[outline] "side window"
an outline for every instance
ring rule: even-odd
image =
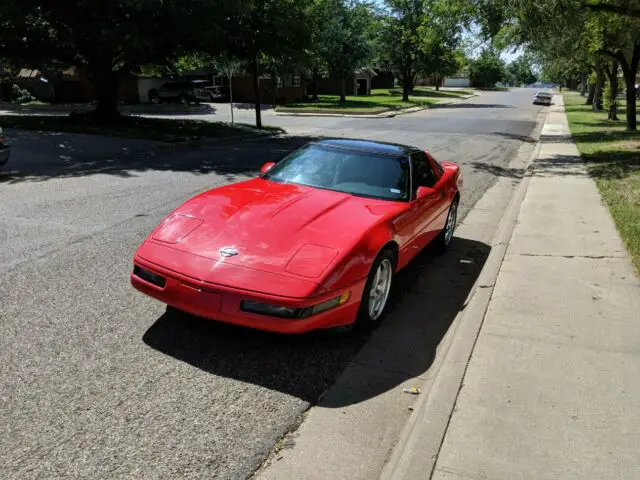
[[[413,194],[415,195],[419,186],[432,187],[436,184],[437,178],[433,170],[424,153],[425,152],[416,152],[411,155],[412,167],[412,184]]]
[[[444,173],[444,169],[441,163],[434,158],[430,155],[429,156],[429,157],[436,170],[438,177],[441,177]]]

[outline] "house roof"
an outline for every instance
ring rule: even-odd
[[[369,67],[364,67],[356,70],[355,73],[357,76],[362,75],[366,75],[370,77],[378,76],[377,75],[377,73],[373,68]]]

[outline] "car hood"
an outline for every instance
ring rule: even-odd
[[[402,208],[402,203],[368,199],[347,194],[297,185],[279,183],[260,178],[211,190],[188,201],[165,219],[150,237],[150,241],[160,243],[175,249],[231,264],[274,273],[294,275],[310,279],[318,278],[336,261],[358,241],[375,225]]]

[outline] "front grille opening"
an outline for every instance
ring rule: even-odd
[[[133,273],[140,278],[163,289],[166,284],[166,278],[149,271],[137,265],[134,265]]]

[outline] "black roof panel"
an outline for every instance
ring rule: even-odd
[[[338,138],[330,138],[317,141],[316,144],[343,148],[353,150],[357,150],[390,155],[409,155],[409,154],[419,150],[417,147],[408,146],[404,145],[385,142]]]

